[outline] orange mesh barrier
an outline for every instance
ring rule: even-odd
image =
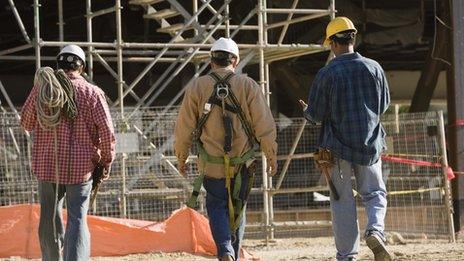
[[[184,207],[173,212],[171,216],[163,222],[155,223],[147,221],[88,216],[88,222],[91,234],[91,256],[119,256],[138,253],[159,252],[185,252],[202,255],[216,255],[216,248],[210,232],[208,221],[204,216],[189,208]],[[0,207],[0,257],[20,256],[26,258],[39,258],[41,254],[37,235],[40,213],[40,205],[19,205]],[[242,249],[241,256],[246,260],[260,260]],[[66,221],[66,211],[64,217]]]

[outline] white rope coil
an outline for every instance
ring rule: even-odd
[[[44,67],[38,69],[35,74],[34,85],[39,88],[36,105],[37,117],[38,121],[40,125],[43,129],[52,129],[57,126],[60,122],[61,118],[61,110],[65,104],[69,99],[60,83],[56,77],[52,68],[48,67]]]

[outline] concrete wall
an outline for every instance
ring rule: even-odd
[[[410,100],[413,96],[417,83],[420,77],[421,71],[387,71],[387,80],[389,84],[391,95],[392,100]],[[446,72],[444,71],[440,73],[440,74],[434,94],[432,99],[446,100]]]

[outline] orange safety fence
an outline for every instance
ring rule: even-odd
[[[185,207],[173,212],[169,218],[162,222],[155,222],[94,216],[89,215],[87,220],[91,234],[91,256],[121,256],[130,254],[156,252],[185,252],[200,255],[216,256],[216,250],[207,219],[202,215],[192,209]],[[40,215],[40,206],[36,204],[29,205],[17,205],[0,207],[0,257],[20,256],[26,258],[37,258],[41,257],[38,239],[38,227]],[[244,260],[260,260],[255,257],[242,249],[241,255]],[[66,221],[66,211],[63,217]]]

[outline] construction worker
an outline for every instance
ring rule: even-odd
[[[307,104],[300,100],[305,116],[310,122],[322,122],[321,134],[318,143],[321,150],[331,152],[329,158],[333,158],[330,176],[338,195],[331,194],[332,221],[338,260],[355,260],[358,252],[360,238],[357,218],[356,203],[352,188],[352,174],[356,181],[356,189],[364,203],[368,221],[364,235],[367,245],[373,252],[376,260],[392,260],[392,256],[385,247],[384,221],[387,206],[386,189],[382,176],[382,164],[380,156],[385,147],[385,132],[380,122],[380,117],[388,108],[390,101],[389,90],[384,71],[376,61],[364,57],[354,51],[355,38],[357,31],[351,20],[345,17],[337,17],[330,22],[326,29],[326,38],[324,44],[329,45],[335,56],[326,66],[319,70],[311,87]]]
[[[212,73],[195,79],[186,88],[186,92],[179,113],[175,129],[175,150],[181,174],[186,175],[186,163],[192,142],[196,143],[199,154],[198,166],[200,175],[196,182],[193,195],[198,195],[201,182],[207,192],[206,199],[206,205],[209,222],[213,237],[217,247],[217,256],[219,260],[239,260],[240,246],[244,232],[246,199],[253,183],[255,150],[258,145],[266,156],[269,175],[275,175],[277,168],[276,154],[277,150],[275,122],[263,95],[261,89],[255,81],[245,75],[235,74],[234,71],[239,61],[239,50],[237,45],[232,39],[221,38],[213,44],[211,51],[211,63]]]
[[[97,164],[102,164],[104,168],[103,178],[107,179],[110,171],[110,165],[113,160],[115,151],[115,141],[113,125],[104,93],[101,89],[89,83],[81,76],[85,67],[85,53],[81,48],[75,45],[68,45],[61,50],[57,57],[57,67],[62,70],[55,71],[48,67],[38,69],[33,88],[23,107],[21,117],[21,125],[28,131],[33,132],[32,162],[33,171],[38,180],[38,190],[41,209],[40,213],[39,238],[43,260],[51,261],[64,260],[90,260],[90,237],[86,217],[89,206],[89,198],[92,186],[92,173]],[[66,197],[67,217],[66,231],[64,232],[62,213],[64,197]]]

